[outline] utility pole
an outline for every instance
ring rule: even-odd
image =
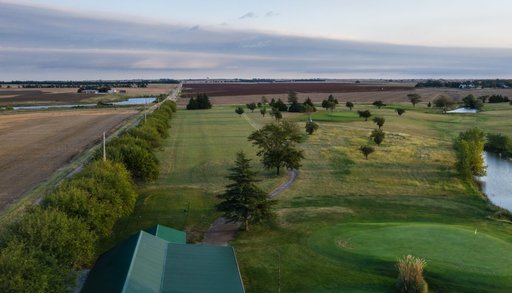
[[[146,124],[147,114],[147,100],[145,97],[144,112],[144,121]]]
[[[278,252],[278,293],[281,293],[281,255],[279,251]]]
[[[106,141],[105,132],[103,132],[103,161],[106,161]]]

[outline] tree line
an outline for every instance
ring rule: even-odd
[[[97,246],[99,241],[108,237],[117,221],[133,212],[137,198],[134,182],[154,180],[158,175],[158,162],[151,151],[160,145],[161,141],[167,134],[168,122],[175,110],[175,102],[165,102],[137,127],[110,142],[107,146],[107,160],[103,160],[99,153],[81,172],[66,180],[44,198],[41,204],[30,208],[2,230],[0,234],[0,292],[69,292],[75,285],[76,271],[92,264],[97,254]]]

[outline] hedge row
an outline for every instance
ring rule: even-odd
[[[151,149],[161,144],[161,139],[167,135],[168,122],[175,108],[175,103],[166,102],[137,127],[109,143],[110,156],[108,161],[96,160],[87,165],[80,173],[62,183],[55,191],[45,197],[41,205],[31,208],[14,222],[4,227],[0,234],[0,292],[67,292],[73,289],[76,270],[91,265],[95,258],[98,240],[109,236],[117,220],[132,213],[137,199],[133,178],[142,180],[153,179],[158,175],[158,164]]]

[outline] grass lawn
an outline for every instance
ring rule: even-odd
[[[278,256],[281,260],[281,289],[285,292],[393,292],[397,274],[394,264],[397,258],[411,252],[427,258],[426,278],[432,292],[469,292],[482,291],[511,292],[512,280],[508,266],[512,241],[512,225],[490,221],[486,218],[494,211],[474,187],[459,178],[454,168],[455,158],[451,145],[452,138],[472,125],[512,135],[512,119],[502,119],[512,113],[512,107],[506,105],[475,115],[450,115],[430,113],[428,109],[407,107],[407,112],[400,118],[392,108],[379,109],[370,105],[357,105],[351,114],[346,108],[332,113],[321,111],[312,116],[321,127],[303,146],[306,155],[299,179],[291,188],[279,197],[276,223],[269,227],[261,227],[248,233],[241,233],[234,243],[248,292],[275,292],[277,288]],[[367,161],[357,150],[359,146],[368,143],[368,136],[376,124],[356,117],[354,111],[370,109],[372,114],[386,118],[386,140]],[[354,246],[361,244],[356,252],[339,247],[336,243],[350,237]],[[469,247],[475,229],[479,230],[476,238],[482,241]],[[306,121],[306,115],[297,114],[288,117],[297,121]],[[387,227],[375,233],[377,226]]]
[[[171,121],[170,136],[164,141],[162,149],[156,153],[160,162],[160,176],[157,181],[143,186],[139,189],[139,198],[133,215],[120,221],[115,230],[113,237],[104,245],[106,249],[137,231],[157,224],[161,224],[178,229],[185,229],[188,233],[188,240],[192,242],[201,241],[203,233],[219,214],[213,209],[217,201],[216,195],[222,192],[228,181],[224,178],[228,173],[227,169],[233,164],[236,153],[242,150],[254,159],[253,166],[261,173],[261,188],[269,191],[282,181],[284,177],[274,177],[273,170],[269,171],[263,170],[255,156],[256,150],[247,140],[248,135],[256,129],[247,120],[235,114],[234,108],[229,106],[210,110],[178,111]]]
[[[276,292],[280,283],[282,292],[393,292],[397,274],[394,264],[397,258],[411,252],[427,259],[426,279],[432,292],[511,292],[512,225],[487,219],[495,211],[472,185],[460,179],[454,167],[455,155],[452,149],[452,139],[461,131],[473,126],[512,135],[512,107],[507,104],[489,106],[487,111],[475,115],[439,114],[423,105],[397,104],[378,109],[374,106],[357,104],[352,112],[341,105],[332,113],[320,111],[312,115],[321,128],[302,145],[306,156],[297,181],[277,199],[276,220],[267,226],[254,227],[250,232],[241,232],[233,243],[247,292]],[[223,106],[204,111],[179,110],[172,122],[170,134],[158,156],[161,162],[161,176],[157,182],[142,187],[134,215],[118,224],[115,242],[140,229],[159,223],[188,231],[192,241],[200,240],[202,233],[218,214],[214,211],[215,195],[223,190],[228,167],[232,164],[237,151],[244,150],[253,158],[256,152],[246,138],[256,128],[273,120],[256,112],[237,116],[233,106]],[[384,143],[366,160],[357,149],[368,142],[368,137],[375,124],[357,117],[356,111],[370,109],[372,114],[386,118]],[[272,171],[264,171],[255,159],[263,180],[261,187],[269,191],[284,179],[273,177]],[[285,118],[303,123],[308,117],[304,114],[286,114]],[[400,118],[395,111],[395,107],[403,107],[408,111]]]

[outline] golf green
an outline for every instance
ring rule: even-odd
[[[374,224],[355,224],[339,225],[322,229],[314,233],[309,240],[310,245],[318,252],[326,255],[342,257],[348,254],[385,262],[395,261],[400,257],[409,254],[424,258],[427,262],[427,270],[438,273],[451,272],[496,276],[512,276],[512,243],[507,242],[488,234],[478,232],[477,228],[463,226],[440,224],[406,223],[384,223]]]

